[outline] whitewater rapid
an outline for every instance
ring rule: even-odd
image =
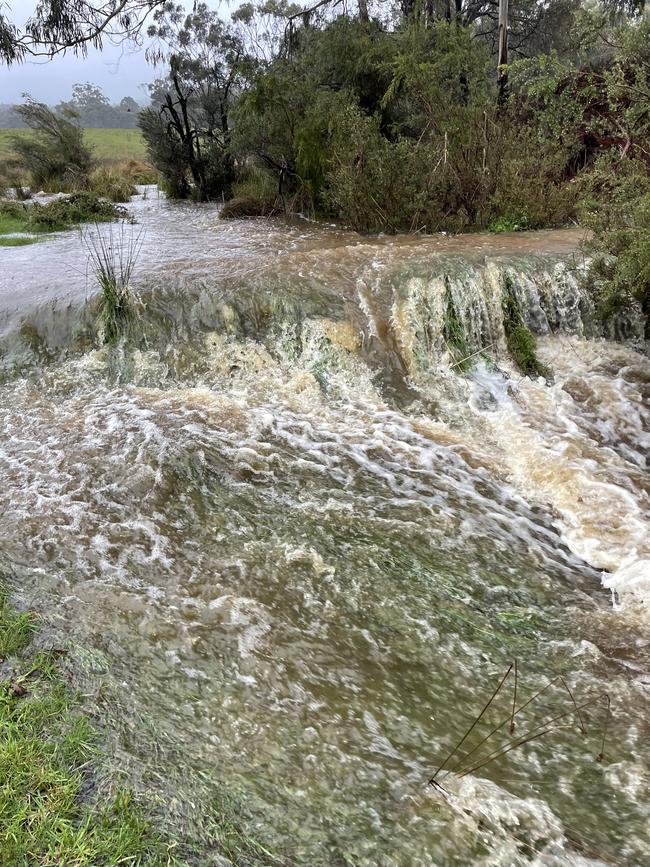
[[[78,233],[66,233],[38,246],[1,251],[0,565],[23,603],[41,611],[46,639],[68,649],[70,670],[104,724],[113,775],[165,804],[166,821],[215,849],[209,806],[224,795],[242,803],[241,826],[294,864],[426,867],[434,865],[638,865],[650,861],[650,767],[647,755],[649,495],[647,467],[649,359],[631,347],[602,339],[581,277],[577,233],[528,233],[498,238],[362,238],[335,228],[261,221],[220,223],[216,209],[173,206],[149,194],[132,206],[146,235],[134,287],[140,297],[140,336],[113,349],[96,343],[97,300]],[[518,730],[567,709],[567,687],[583,702],[586,736],[572,723],[467,775],[444,777],[446,796],[425,785],[516,657],[524,698],[551,681],[543,700],[522,713]],[[503,326],[503,292],[509,286],[535,334],[547,378],[524,378],[508,356]],[[450,297],[471,365],[455,365],[443,322]],[[603,762],[596,762],[604,726],[604,691],[613,707]],[[508,713],[514,697],[503,692],[488,722]]]

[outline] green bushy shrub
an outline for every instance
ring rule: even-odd
[[[584,243],[584,249],[590,258],[586,280],[595,297],[600,318],[605,321],[620,312],[629,311],[636,306],[645,317],[646,337],[650,336],[650,178],[644,162],[638,161],[622,161],[606,155],[597,161],[594,171],[584,181],[584,199],[581,213],[582,221],[593,233]]]
[[[112,203],[101,199],[91,193],[83,192],[42,205],[35,203],[28,207],[29,225],[32,230],[39,231],[61,231],[84,223],[112,221],[118,219],[129,219],[128,211]]]
[[[0,202],[0,234],[12,232],[49,232],[62,231],[86,223],[106,222],[120,219],[128,220],[129,216],[126,210],[110,202],[100,199],[91,193],[85,192],[75,194],[44,204],[35,203],[23,204],[16,202]]]
[[[91,152],[83,140],[83,131],[72,115],[57,114],[45,105],[28,99],[25,104],[15,107],[16,111],[27,126],[33,130],[33,135],[29,137],[15,137],[12,144],[20,164],[31,177],[33,185],[48,191],[68,191],[85,187],[92,162]]]

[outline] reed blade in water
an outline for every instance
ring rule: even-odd
[[[123,222],[116,233],[111,225],[107,230],[101,230],[96,223],[95,231],[86,233],[84,239],[89,255],[91,267],[101,290],[101,310],[99,321],[103,343],[114,344],[126,336],[133,321],[136,298],[131,288],[131,280],[144,238],[142,230],[136,232],[132,225],[127,232],[126,226]]]
[[[556,676],[520,706],[516,706],[518,687],[518,664],[516,658],[510,665],[478,715],[464,734],[444,760],[427,784],[445,790],[437,781],[437,777],[444,771],[443,776],[451,774],[462,777],[472,774],[510,752],[561,728],[558,723],[576,716],[581,735],[586,736],[587,730],[580,710],[596,706],[602,699],[606,701],[607,711],[602,734],[602,747],[595,760],[601,762],[604,755],[604,746],[611,712],[610,707],[610,699],[607,693],[592,697],[578,704],[573,693],[566,680],[562,675]],[[534,704],[553,684],[559,684],[570,698],[571,707],[542,720],[534,719],[528,725],[528,729],[523,735],[501,744],[482,757],[477,756],[472,762],[467,761],[473,756],[495,735],[502,731],[507,724],[511,736],[516,728],[515,720],[526,708]],[[461,754],[454,766],[447,769],[450,760],[459,753],[460,749],[494,703],[509,677],[514,670],[514,689],[511,709],[509,715],[503,719],[468,752]]]

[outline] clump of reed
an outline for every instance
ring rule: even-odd
[[[442,782],[446,776],[451,774],[459,778],[476,773],[515,750],[567,727],[576,727],[582,737],[586,738],[588,734],[584,713],[591,708],[605,707],[605,716],[595,761],[602,762],[605,754],[605,742],[611,714],[610,699],[608,693],[601,693],[578,702],[563,675],[558,675],[550,680],[526,700],[518,705],[519,677],[517,660],[513,660],[486,703],[428,781],[428,785],[446,793]],[[512,699],[508,704],[508,710],[496,725],[492,725],[488,733],[473,744],[472,733],[479,733],[482,722],[512,675],[514,683]],[[558,688],[565,701],[550,710],[544,708],[541,714],[523,725],[522,734],[515,734],[525,713],[536,711],[553,688]]]
[[[158,183],[159,177],[157,170],[147,163],[134,159],[130,159],[119,163],[118,162],[117,167],[121,174],[129,179],[133,184],[140,185],[152,185]]]
[[[96,166],[89,174],[87,185],[88,189],[96,195],[114,202],[128,202],[132,196],[137,193],[136,185],[157,184],[158,174],[152,167],[145,163],[133,159],[115,163],[107,163]]]
[[[89,255],[90,265],[100,289],[99,331],[103,342],[112,345],[127,337],[135,321],[138,301],[131,287],[132,276],[143,242],[143,231],[136,232],[131,225],[128,230],[123,222],[117,232],[111,227],[101,233],[97,225],[94,232],[86,234],[85,240]]]
[[[96,195],[115,203],[121,203],[130,201],[131,196],[135,195],[137,191],[132,181],[112,166],[101,166],[94,169],[91,173],[88,180],[88,188]]]

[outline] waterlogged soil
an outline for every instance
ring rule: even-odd
[[[172,830],[200,841],[196,863],[213,863],[218,847],[210,835],[211,807],[228,795],[242,806],[241,827],[287,863],[299,865],[638,865],[650,861],[648,711],[650,649],[642,570],[647,554],[648,361],[629,349],[589,339],[589,306],[572,279],[556,265],[576,246],[573,232],[455,239],[362,239],[326,226],[219,222],[214,210],[171,207],[150,194],[134,206],[146,234],[138,272],[146,340],[110,350],[81,344],[94,300],[78,232],[28,250],[4,250],[0,297],[4,309],[6,377],[0,388],[0,565],[11,573],[21,601],[42,612],[51,641],[66,643],[89,701],[105,724],[114,774],[159,797]],[[555,374],[553,383],[522,379],[507,362],[498,323],[499,272],[511,267],[531,325],[547,322],[539,353]],[[451,290],[470,346],[493,344],[463,376],[451,365],[440,320],[440,299]],[[426,784],[471,723],[515,658],[518,665],[489,709],[437,779],[445,790]],[[550,682],[548,689],[517,713],[512,735],[509,715]],[[619,575],[616,602],[601,581]],[[529,735],[527,744],[489,759]],[[579,336],[552,335],[561,327]]]

